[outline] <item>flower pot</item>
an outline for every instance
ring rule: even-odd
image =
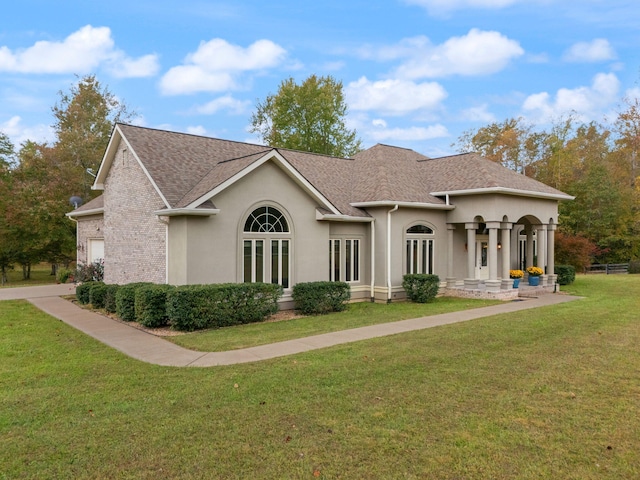
[[[513,288],[515,289],[519,287],[520,279],[518,278],[514,279],[513,280]]]
[[[532,276],[530,275],[528,279],[528,282],[530,286],[537,286],[539,285],[540,277],[538,276]]]

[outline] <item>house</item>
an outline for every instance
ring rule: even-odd
[[[545,270],[540,283],[549,289],[554,287],[554,235],[558,222],[558,202],[573,197],[472,153],[432,159],[408,149],[378,144],[347,159],[128,125],[116,124],[93,187],[104,194],[67,214],[77,222],[78,262],[88,262],[104,257],[105,282],[122,284],[141,280],[175,285],[232,282],[273,282],[284,286],[284,302],[290,301],[291,289],[296,283],[323,280],[349,282],[354,299],[385,301],[404,298],[402,279],[406,273],[432,273],[440,276],[442,289],[451,295],[476,296],[479,292],[497,298],[517,297],[508,270],[535,265]]]

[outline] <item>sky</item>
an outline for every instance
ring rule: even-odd
[[[613,122],[617,112],[624,110],[624,99],[640,98],[640,4],[635,0],[300,0],[241,1],[96,0],[23,0],[3,5],[0,26],[0,129],[18,146],[25,141],[50,142],[54,141],[52,108],[81,77],[94,73],[99,81],[138,115],[131,122],[143,126],[254,143],[261,141],[248,127],[257,103],[276,93],[281,82],[291,77],[299,84],[310,75],[331,76],[342,82],[348,108],[347,126],[356,129],[366,148],[379,143],[410,148],[433,158],[458,152],[454,144],[464,132],[519,116],[540,130],[572,114],[579,122]]]

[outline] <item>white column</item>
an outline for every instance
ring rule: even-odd
[[[508,289],[512,288],[513,281],[510,279],[511,259],[511,231],[513,224],[506,222],[501,224],[501,241],[502,263],[502,273],[501,277],[502,281],[502,289]]]
[[[467,278],[465,278],[465,288],[476,289],[479,284],[479,280],[475,278],[476,233],[478,227],[478,223],[466,223],[465,226],[467,234]]]
[[[548,284],[553,286],[556,282],[557,276],[555,273],[555,231],[557,227],[555,224],[549,224],[547,231],[547,264]]]
[[[488,291],[496,291],[500,289],[501,283],[498,279],[498,230],[500,226],[500,222],[489,222],[486,224],[489,231],[488,261],[489,271],[489,278],[485,283]]]
[[[546,253],[546,243],[547,238],[546,225],[536,225],[537,247],[537,266],[544,272],[540,279],[540,285],[545,285],[547,280],[546,269],[547,254]]]
[[[447,275],[446,279],[447,287],[451,288],[455,287],[456,279],[453,272],[454,270],[454,232],[456,227],[452,224],[447,224],[447,253],[448,251],[447,260]]]
[[[524,267],[525,269],[529,267],[534,265],[534,249],[533,230],[531,225],[527,225],[525,228],[526,234],[526,261]]]

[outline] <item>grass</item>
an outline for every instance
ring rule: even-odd
[[[169,337],[167,339],[186,348],[201,351],[224,351],[250,347],[359,327],[457,311],[497,304],[500,301],[490,300],[474,300],[455,298],[436,298],[433,303],[423,304],[406,303],[384,304],[377,304],[366,302],[349,304],[345,312],[316,316],[311,316],[269,323],[257,323],[190,333],[185,335]]]
[[[22,287],[49,284],[56,284],[56,279],[55,275],[51,275],[51,265],[47,263],[39,263],[41,264],[32,265],[31,269],[30,280],[24,280],[23,277],[22,267],[18,265],[13,269],[7,271],[7,282],[4,287],[0,285],[0,288]]]
[[[42,313],[24,301],[0,302],[0,444],[1,478],[244,479],[364,478],[383,479],[634,479],[640,477],[640,325],[638,321],[640,276],[579,276],[570,292],[587,297],[581,301],[365,341],[258,363],[205,369],[157,367],[132,360]]]

